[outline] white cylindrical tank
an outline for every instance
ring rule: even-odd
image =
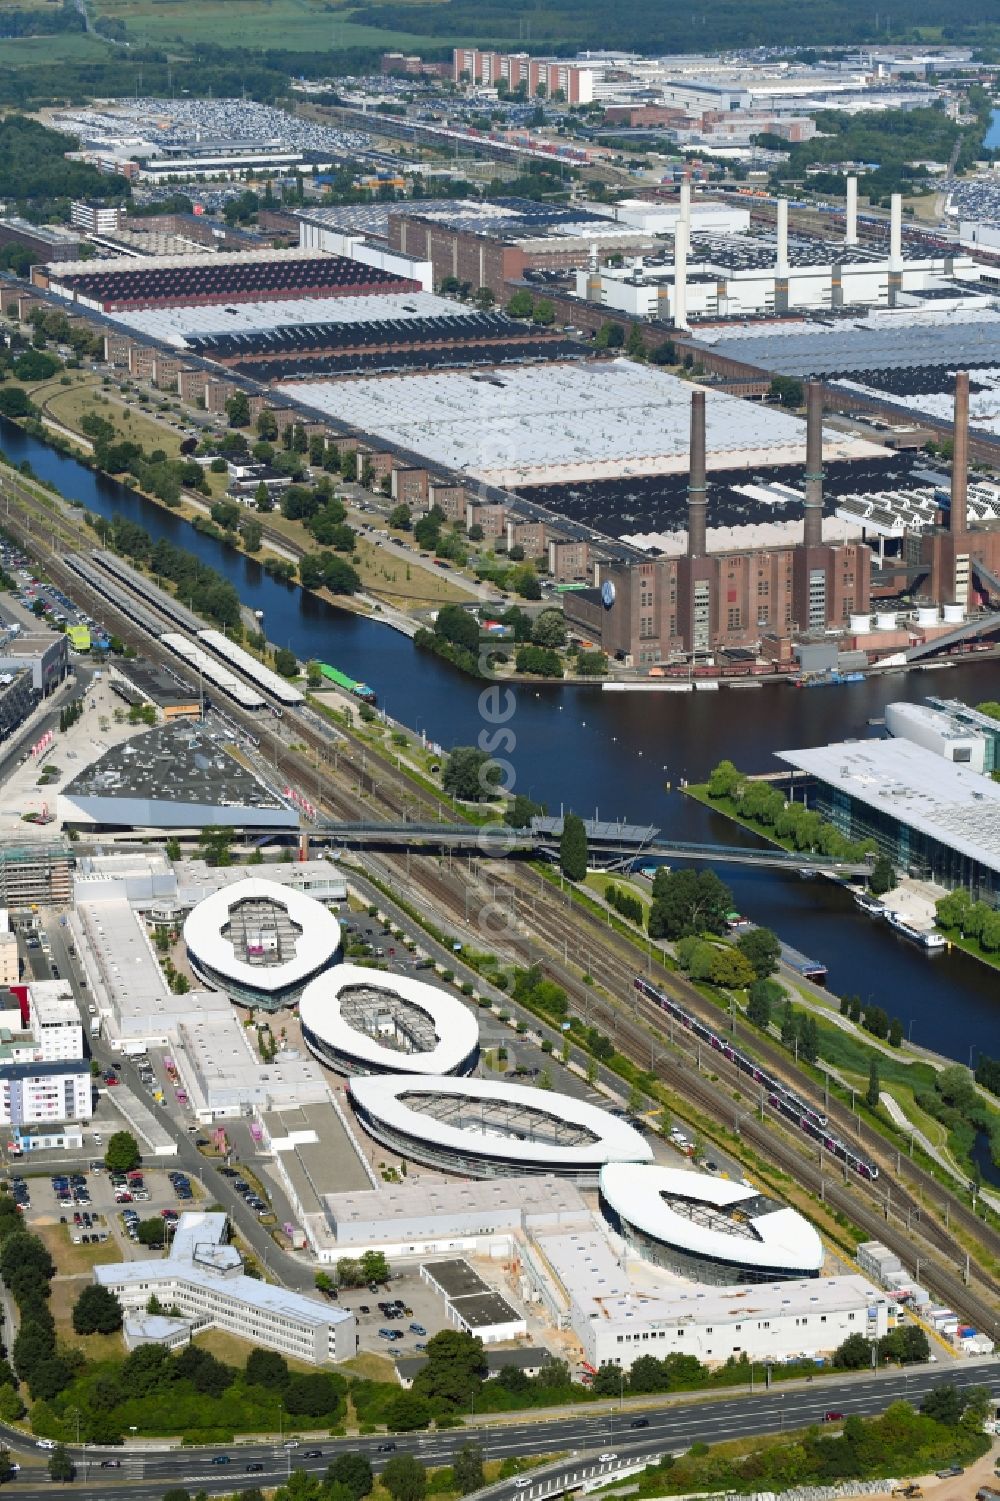
[[[897,623],[897,616],[895,611],[878,611],[876,614],[876,629],[880,631],[890,631],[896,629]]]
[[[943,607],[943,619],[946,624],[958,624],[962,623],[965,617],[965,612],[964,608],[961,604],[956,603],[952,604],[945,604]]]
[[[915,623],[921,626],[932,626],[938,624],[939,620],[939,613],[937,607],[933,606],[923,606],[916,609],[914,617]]]
[[[849,618],[849,628],[852,633],[857,634],[866,634],[871,630],[872,622],[870,614],[851,614]]]

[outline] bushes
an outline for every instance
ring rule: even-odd
[[[123,1316],[121,1306],[116,1296],[106,1288],[95,1284],[85,1288],[81,1293],[73,1309],[73,1326],[76,1333],[83,1335],[98,1333],[107,1334],[115,1333],[122,1328]]]
[[[643,905],[638,898],[610,881],[605,887],[604,892],[605,899],[610,906],[624,918],[642,928],[644,920],[644,912]]]

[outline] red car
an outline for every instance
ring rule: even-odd
[[[843,1412],[835,1410],[831,1410],[824,1413],[823,1422],[838,1422],[843,1420],[844,1416]]]

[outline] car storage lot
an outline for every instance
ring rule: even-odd
[[[163,1169],[142,1169],[142,1187],[134,1183],[119,1192],[119,1203],[111,1176],[101,1164],[100,1172],[84,1167],[60,1169],[47,1168],[39,1175],[26,1172],[22,1163],[12,1181],[17,1189],[19,1177],[24,1186],[20,1193],[26,1222],[32,1228],[65,1223],[71,1244],[85,1246],[89,1244],[117,1241],[123,1259],[147,1254],[145,1247],[131,1242],[127,1235],[122,1212],[126,1209],[134,1211],[142,1218],[163,1218],[162,1210],[178,1213],[198,1207],[200,1192],[198,1185],[192,1182],[190,1199],[182,1199]],[[53,1176],[72,1180],[73,1175],[85,1181],[81,1192],[71,1180],[62,1192],[51,1182]],[[121,1199],[121,1192],[129,1192],[130,1200]]]

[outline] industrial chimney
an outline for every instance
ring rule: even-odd
[[[688,557],[701,559],[706,553],[706,514],[707,500],[706,477],[706,422],[705,391],[697,389],[692,392],[691,403],[688,499]]]
[[[949,523],[949,530],[954,536],[967,532],[967,488],[968,466],[969,410],[969,376],[967,371],[960,371],[956,373],[955,386],[953,429],[953,454],[951,476],[951,501]]]
[[[777,199],[777,241],[776,274],[778,278],[787,278],[789,273],[788,256],[788,213],[789,207],[787,199]]]
[[[890,308],[896,306],[902,286],[902,201],[900,193],[891,194],[890,219],[890,249],[888,273],[888,300]]]
[[[684,331],[689,328],[687,312],[687,277],[688,223],[682,216],[676,223],[674,233],[674,298],[673,321],[676,328]]]
[[[822,441],[823,392],[821,382],[809,381],[806,388],[806,411],[807,415],[804,520],[804,543],[806,547],[818,547],[822,545],[823,491]]]
[[[847,198],[846,203],[845,234],[845,246],[856,246],[858,242],[857,217],[858,179],[854,176],[848,176],[846,183]]]

